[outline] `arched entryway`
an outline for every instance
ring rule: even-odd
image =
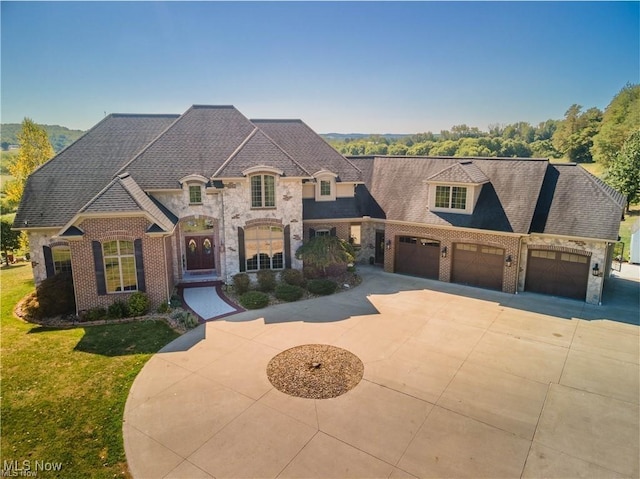
[[[181,220],[181,235],[182,265],[184,274],[193,273],[213,272],[220,261],[219,254],[219,246],[217,242],[218,233],[217,220],[207,217],[190,217]]]

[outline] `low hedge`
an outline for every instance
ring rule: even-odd
[[[234,290],[236,294],[241,295],[249,291],[251,281],[249,275],[246,273],[239,273],[233,276],[233,284]]]
[[[263,308],[267,306],[269,302],[269,296],[263,292],[257,291],[250,291],[243,294],[239,297],[239,301],[242,306],[247,309],[259,309]]]
[[[272,270],[259,270],[256,274],[258,283],[258,287],[260,291],[266,292],[270,292],[274,290],[277,284],[276,279],[276,273]]]
[[[313,279],[308,281],[307,286],[308,291],[313,294],[320,295],[328,295],[333,294],[336,290],[338,286],[336,282],[326,279]]]
[[[290,302],[299,300],[303,295],[304,291],[301,287],[294,285],[283,283],[278,285],[275,289],[275,295],[279,300]]]
[[[294,269],[284,269],[280,274],[280,279],[287,284],[301,287],[305,287],[306,281],[302,272],[302,271]]]

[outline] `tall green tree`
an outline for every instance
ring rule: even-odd
[[[598,133],[601,120],[602,120],[602,112],[597,108],[591,108],[582,113],[582,106],[575,104],[566,111],[564,120],[560,122],[552,138],[553,147],[571,161],[576,162],[592,162],[591,149],[593,142],[593,137]]]
[[[627,212],[629,212],[631,204],[636,203],[640,200],[640,128],[631,134],[624,143],[616,158],[610,162],[606,170],[605,181],[617,190],[626,196],[627,202]]]
[[[0,236],[0,249],[4,252],[6,264],[9,265],[9,252],[19,248],[20,246],[20,231],[13,231],[11,223],[7,220],[2,219],[1,223]]]
[[[22,124],[22,128],[18,136],[19,148],[19,153],[14,158],[8,167],[10,174],[15,178],[6,184],[5,191],[8,200],[10,204],[18,204],[22,195],[24,186],[29,175],[38,167],[53,157],[55,153],[50,141],[45,130],[36,124],[30,118],[25,118]]]
[[[627,84],[612,100],[605,110],[599,132],[593,139],[592,153],[594,160],[606,166],[615,159],[623,144],[632,132],[640,127],[640,85]]]

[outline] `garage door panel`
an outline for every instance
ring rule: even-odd
[[[498,290],[502,290],[504,257],[504,249],[478,244],[456,243],[454,245],[452,268],[452,282]]]
[[[395,271],[399,273],[412,275],[435,279],[439,279],[439,265],[440,255],[439,242],[423,238],[401,236],[396,238],[396,252]]]
[[[589,271],[589,256],[556,251],[530,250],[527,265],[527,270],[525,282],[525,290],[539,293],[585,300]]]

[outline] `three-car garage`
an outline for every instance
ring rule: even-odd
[[[585,300],[589,275],[590,255],[539,249],[529,249],[525,285],[526,291]]]

